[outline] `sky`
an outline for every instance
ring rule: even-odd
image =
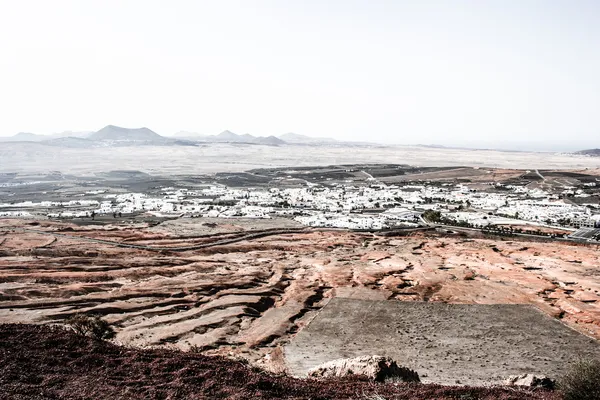
[[[572,150],[600,146],[600,2],[593,0],[412,1],[342,0],[264,1],[138,0],[0,0],[0,137],[22,132],[48,134],[69,130],[76,131],[97,130],[109,124],[133,128],[145,126],[165,136],[180,131],[215,134],[223,130],[267,136],[289,132],[340,139],[402,144],[427,144],[533,150]]]

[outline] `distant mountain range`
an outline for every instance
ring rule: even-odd
[[[61,132],[49,135],[41,135],[33,133],[21,132],[9,137],[0,137],[0,141],[24,141],[39,142],[54,139],[70,137],[79,138],[86,138],[94,132],[88,131],[76,132],[70,131]]]
[[[600,149],[596,148],[597,149],[590,149],[582,150],[575,152],[575,154],[592,156],[599,157],[600,157]]]
[[[146,127],[133,129],[125,128],[112,125],[109,125],[93,133],[88,137],[90,140],[117,141],[125,140],[130,141],[161,141],[167,139],[147,128]]]
[[[191,140],[195,139],[195,140],[203,142],[230,143],[247,143],[254,144],[277,145],[281,145],[286,144],[286,142],[274,136],[263,137],[259,136],[255,136],[248,134],[239,135],[227,130],[226,130],[216,135],[207,135],[187,136],[186,139]]]
[[[314,137],[293,133],[290,132],[277,137],[282,140],[288,143],[297,144],[317,144],[334,143],[338,142],[335,140],[330,138]]]
[[[164,137],[147,128],[140,128],[132,129],[120,127],[113,125],[109,125],[95,132],[65,132],[49,135],[41,135],[22,132],[10,137],[0,137],[0,142],[34,142],[46,145],[61,147],[80,148],[123,146],[156,145],[196,145],[194,142]]]
[[[232,143],[242,143],[259,144],[272,145],[295,144],[319,144],[336,143],[335,139],[325,138],[318,138],[292,133],[288,133],[277,136],[255,136],[248,134],[238,134],[226,130],[216,135],[203,135],[190,132],[179,132],[172,137],[203,142]]]
[[[126,128],[113,125],[108,125],[97,131],[68,131],[46,135],[25,132],[21,132],[9,137],[0,137],[0,142],[19,142],[24,143],[33,142],[45,145],[59,147],[78,148],[113,147],[150,145],[157,146],[200,146],[213,143],[251,144],[258,145],[279,146],[283,145],[306,146],[341,146],[346,147],[359,146],[385,146],[387,145],[362,142],[338,141],[334,139],[322,137],[313,137],[290,132],[276,136],[256,136],[249,134],[237,134],[228,130],[215,135],[207,135],[186,131],[181,131],[169,136],[162,136],[148,128]],[[600,149],[587,149],[570,153],[570,154],[600,157]],[[479,148],[455,147],[448,147],[440,145],[421,145],[415,146],[429,148],[475,150]],[[500,151],[512,151],[504,149],[496,149]]]
[[[289,144],[294,145],[309,145],[332,144],[337,143],[334,139],[324,138],[318,138],[292,133],[288,133],[278,136],[255,136],[248,134],[237,134],[227,130],[215,135],[202,135],[189,132],[180,132],[170,137],[162,136],[146,127],[133,129],[120,127],[113,125],[109,125],[95,132],[65,132],[49,135],[41,135],[32,133],[22,132],[10,137],[0,137],[0,142],[35,142],[53,146],[77,148],[123,146],[156,145],[166,146],[179,145],[195,146],[205,143],[229,143],[254,144],[276,146]]]

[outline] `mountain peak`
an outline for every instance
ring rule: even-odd
[[[3,138],[1,138],[1,141],[8,142],[21,142],[26,141],[24,142],[40,141],[44,139],[45,137],[41,135],[36,134],[27,132],[20,132],[16,134],[15,135]]]
[[[223,131],[217,135],[215,136],[220,137],[238,137],[240,136],[228,130],[225,130]]]
[[[593,156],[600,156],[600,149],[596,148],[592,149],[581,150],[576,152],[574,154]]]
[[[98,131],[90,135],[89,139],[96,140],[119,140],[142,141],[151,141],[162,140],[164,138],[146,127],[138,128],[126,128],[113,125],[108,125]]]
[[[278,138],[286,142],[296,144],[310,144],[327,143],[331,143],[336,142],[336,140],[329,138],[312,137],[310,136],[290,132],[278,136]]]
[[[40,135],[28,132],[19,132],[12,137],[15,138],[19,138],[25,140],[29,139],[38,138],[42,136],[43,135]]]
[[[272,136],[264,137],[259,137],[255,138],[254,143],[269,145],[279,145],[286,144],[286,142],[285,141],[281,139],[271,135]]]

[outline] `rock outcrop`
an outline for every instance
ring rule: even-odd
[[[508,377],[504,382],[505,385],[510,386],[535,387],[540,387],[549,389],[553,389],[556,384],[554,380],[542,375],[524,374],[522,375],[513,375]]]
[[[364,376],[372,380],[380,382],[390,379],[406,382],[420,382],[418,373],[408,368],[397,365],[396,361],[388,357],[378,356],[362,356],[362,357],[334,360],[320,365],[310,370],[308,376],[312,378],[343,377],[354,375]]]

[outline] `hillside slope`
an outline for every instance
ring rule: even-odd
[[[239,135],[228,130],[226,130],[216,135],[211,135],[198,137],[197,140],[206,142],[221,143],[245,143],[252,144],[275,145],[281,145],[287,143],[281,139],[274,136],[263,137],[261,136],[255,136],[248,134]]]
[[[409,399],[537,399],[558,400],[558,394],[541,390],[520,390],[504,388],[476,388],[413,384],[379,384],[358,380],[305,380],[273,375],[250,367],[239,362],[219,357],[208,357],[200,354],[161,350],[141,350],[117,346],[107,342],[98,342],[59,327],[19,324],[1,324],[0,332],[0,399],[151,399],[348,399],[361,398]]]
[[[147,128],[137,128],[133,129],[120,127],[112,125],[109,125],[90,135],[88,139],[95,140],[120,140],[143,141],[163,141],[167,139]]]
[[[594,149],[589,149],[577,151],[575,154],[583,155],[596,156],[600,156],[600,149],[596,148]]]
[[[313,137],[305,135],[293,133],[292,131],[288,133],[284,134],[278,136],[280,139],[288,143],[297,144],[316,144],[335,143],[336,140],[329,138],[317,137]]]

